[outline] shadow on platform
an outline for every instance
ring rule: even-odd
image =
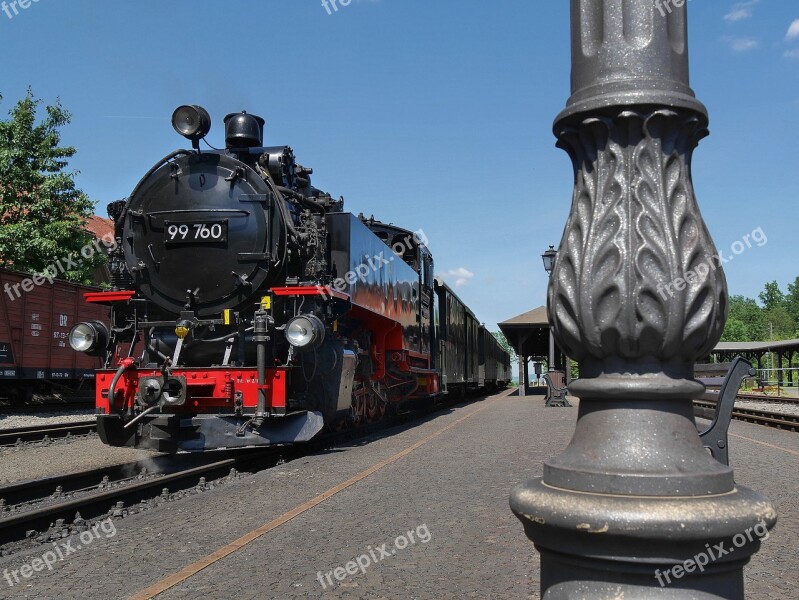
[[[527,388],[525,396],[542,397],[546,395],[546,386],[536,386]],[[510,394],[509,393],[509,397],[516,397],[520,396],[518,388]]]

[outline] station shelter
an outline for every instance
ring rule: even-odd
[[[518,359],[519,369],[520,395],[543,394],[546,387],[531,386],[530,362],[536,365],[536,375],[547,371],[537,366],[546,364],[547,369],[565,372],[567,384],[569,380],[570,365],[569,361],[551,335],[549,320],[546,306],[542,306],[507,320],[498,324],[500,329],[516,352]],[[537,383],[543,384],[542,380],[536,376]],[[524,386],[520,384],[526,382]]]

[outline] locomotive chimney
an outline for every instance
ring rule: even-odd
[[[225,126],[225,142],[227,148],[242,148],[259,147],[263,146],[263,131],[265,122],[263,118],[243,112],[237,113],[232,113],[227,115],[224,120]]]

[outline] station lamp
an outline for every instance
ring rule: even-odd
[[[555,260],[557,255],[557,251],[555,250],[553,245],[550,245],[548,250],[545,251],[542,255],[545,270],[550,276],[554,268]]]

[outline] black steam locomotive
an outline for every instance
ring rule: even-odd
[[[110,204],[109,214],[116,224],[117,247],[110,256],[114,291],[87,294],[87,301],[110,305],[110,329],[98,321],[76,324],[69,336],[73,349],[101,356],[103,367],[95,374],[99,433],[104,443],[172,451],[190,451],[308,441],[323,429],[376,421],[400,405],[433,401],[444,393],[480,387],[503,387],[510,378],[509,357],[447,286],[433,277],[433,259],[422,234],[342,211],[344,202],[312,186],[312,170],[296,163],[291,147],[263,147],[264,119],[242,111],[225,117],[226,150],[200,151],[200,142],[210,130],[210,116],[199,106],[181,106],[173,113],[173,127],[192,142],[193,149],[172,152],[148,171],[127,200]]]

